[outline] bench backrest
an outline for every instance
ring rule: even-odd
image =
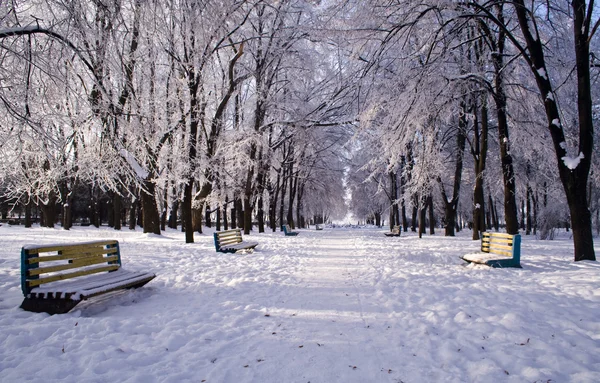
[[[288,224],[284,224],[283,226],[282,224],[282,230],[286,233],[288,233],[292,231],[289,225]]]
[[[520,255],[520,247],[521,237],[519,234],[513,235],[502,233],[497,233],[483,232],[481,240],[481,251],[483,252],[496,254],[514,258],[515,260],[519,261]]]
[[[395,234],[399,234],[400,232],[400,226],[396,225],[392,228],[391,232]]]
[[[237,229],[228,230],[215,232],[214,235],[214,239],[215,247],[218,252],[222,246],[234,244],[242,242],[242,238],[241,229],[237,228]]]
[[[81,243],[48,245],[39,246],[35,245],[25,245],[21,251],[21,285],[24,296],[29,294],[32,289],[43,284],[97,273],[114,271],[120,268],[121,262],[118,240],[105,240]]]

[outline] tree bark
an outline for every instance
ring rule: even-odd
[[[526,191],[526,207],[527,211],[526,224],[526,235],[531,235],[532,225],[531,202],[532,193],[531,188],[529,184],[527,184]]]
[[[425,203],[425,199],[423,199],[420,204],[419,209],[418,232],[419,238],[422,238],[422,234],[425,233],[426,223],[426,214],[427,204]]]
[[[155,192],[155,182],[147,180],[144,183],[144,187],[141,191],[142,219],[143,233],[151,233],[159,235],[161,234],[160,227],[160,217],[156,203]]]
[[[473,197],[474,204],[473,209],[473,223],[472,240],[479,240],[481,232],[485,231],[485,213],[484,182],[484,173],[486,166],[488,139],[488,132],[489,128],[488,121],[487,98],[487,94],[482,95],[481,115],[481,119],[476,119],[474,129],[474,151],[475,177],[476,175]],[[479,125],[481,129],[479,132]]]
[[[430,194],[427,198],[428,211],[429,223],[429,234],[434,236],[435,232],[435,221],[433,205],[433,196]]]
[[[507,105],[504,81],[504,56],[506,37],[506,33],[501,27],[498,33],[498,37],[496,43],[496,51],[491,55],[495,73],[495,92],[494,99],[496,107],[496,111],[500,149],[500,156],[503,176],[504,190],[504,205],[506,229],[508,234],[518,234],[519,227],[516,198],[516,189],[512,155],[510,154],[509,139],[509,133],[507,117]],[[497,16],[500,22],[504,23],[503,6],[501,3],[497,5]]]
[[[117,191],[113,193],[113,199],[112,197],[113,207],[113,226],[114,230],[121,230],[122,228],[122,198],[118,191],[117,189]]]
[[[25,228],[31,228],[32,226],[31,210],[31,206],[32,204],[30,199],[25,205],[25,216],[24,220]]]

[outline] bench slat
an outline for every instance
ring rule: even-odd
[[[109,257],[101,257],[97,256],[82,258],[75,260],[71,263],[32,269],[28,270],[28,276],[34,276],[42,274],[78,268],[85,266],[90,266],[96,264],[115,262],[119,261],[118,260],[118,256],[114,255]]]
[[[496,249],[501,250],[512,250],[512,246],[502,245],[500,245],[492,243],[493,244],[481,245],[481,249],[496,250]]]
[[[110,248],[106,249],[99,249],[92,252],[80,253],[67,253],[63,252],[59,255],[41,256],[36,257],[28,258],[27,263],[29,264],[33,264],[42,262],[64,260],[78,258],[84,258],[96,255],[109,254],[116,254],[119,250],[116,248]]]
[[[237,241],[241,240],[242,237],[240,236],[219,236],[219,241],[223,242],[224,241]]]
[[[486,237],[491,238],[508,238],[512,240],[513,236],[514,235],[503,233],[498,233],[484,232],[483,235],[484,239]]]
[[[510,238],[502,238],[486,237],[482,237],[482,241],[485,242],[493,242],[508,243],[512,243],[514,239]]]
[[[54,282],[55,281],[68,279],[76,277],[98,273],[108,271],[113,271],[119,269],[120,265],[110,265],[105,267],[92,268],[81,271],[70,273],[60,274],[48,277],[36,279],[28,280],[26,282],[28,287],[34,287],[46,283]]]
[[[63,251],[67,249],[71,250],[84,249],[97,245],[102,246],[113,245],[117,245],[119,241],[113,240],[108,240],[104,241],[97,241],[82,243],[75,244],[49,245],[42,246],[32,245],[26,245],[22,247],[30,254],[37,254],[41,252],[48,252]]]

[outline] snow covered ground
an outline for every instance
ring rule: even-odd
[[[185,245],[182,232],[168,231],[161,236],[145,235],[138,231],[84,228],[70,230],[3,226],[0,230],[0,382],[8,382],[276,382],[600,382],[600,264],[593,262],[573,263],[572,242],[564,233],[558,241],[540,241],[523,236],[522,269],[490,269],[485,266],[467,266],[458,256],[479,248],[466,231],[451,239],[440,234],[419,239],[412,232],[395,239],[383,236],[384,229],[349,229],[301,230],[298,237],[284,237],[282,233],[252,234],[249,239],[261,243],[253,254],[216,254],[210,232],[196,236],[196,244]],[[107,238],[120,240],[124,269],[155,272],[158,277],[143,288],[121,292],[81,304],[68,314],[53,316],[20,311],[20,248],[27,243],[73,242]]]

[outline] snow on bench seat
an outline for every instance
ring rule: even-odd
[[[153,279],[156,276],[152,273],[140,272],[131,272],[121,268],[113,272],[92,275],[85,278],[71,279],[67,281],[54,282],[42,287],[33,288],[27,296],[31,298],[59,298],[75,300],[81,300],[90,298],[94,296],[119,289],[126,288],[123,286],[136,285],[144,281]]]

